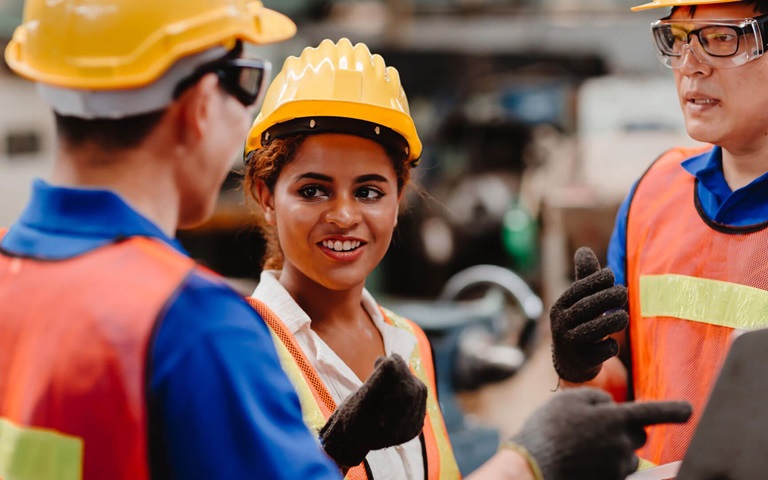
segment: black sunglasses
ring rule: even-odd
[[[209,73],[215,73],[219,79],[219,84],[223,90],[238,100],[243,106],[248,107],[258,103],[264,94],[271,75],[271,66],[270,62],[260,59],[232,58],[225,58],[199,67],[188,77],[179,82],[174,92],[174,98],[178,98],[184,91],[196,83],[205,75]]]

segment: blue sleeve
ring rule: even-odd
[[[614,273],[616,284],[627,285],[626,276],[626,251],[627,229],[627,222],[629,207],[638,182],[636,182],[632,187],[629,193],[620,206],[616,217],[614,229],[611,236],[608,248],[607,257],[608,266]]]
[[[150,382],[148,395],[150,440],[150,462],[154,478],[189,479],[339,479],[339,471],[318,446],[318,442],[302,421],[298,397],[281,367],[266,325],[254,310],[229,288],[194,273],[186,282],[160,322],[151,351],[148,377]]]

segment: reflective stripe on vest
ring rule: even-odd
[[[382,308],[381,310],[385,320],[392,325],[406,330],[417,338],[417,345],[409,360],[409,364],[414,374],[428,386],[427,413],[423,430],[425,447],[427,454],[426,464],[429,479],[459,479],[460,475],[450,444],[436,397],[435,379],[430,347],[425,335],[415,324]],[[276,348],[282,365],[297,391],[301,403],[304,420],[308,426],[316,432],[320,430],[337,406],[331,396],[290,332],[284,324],[265,304],[254,298],[247,298],[248,302],[253,306],[266,322],[277,341]],[[349,470],[345,479],[368,479],[365,468],[362,464]]]
[[[24,428],[0,417],[0,479],[29,480],[80,480],[82,476],[83,439],[60,434],[54,431],[38,428]]]
[[[428,412],[423,431],[426,445],[429,479],[460,479],[460,473],[453,452],[436,395],[437,391],[434,368],[430,344],[423,330],[410,321],[380,306],[385,321],[397,327],[407,331],[417,338],[418,344],[411,357],[409,363],[416,376],[428,386],[427,411]]]
[[[637,400],[688,400],[694,407],[693,419],[684,425],[662,425],[649,427],[647,444],[640,451],[641,456],[657,464],[681,460],[686,450],[730,345],[730,336],[734,328],[747,329],[768,326],[768,230],[764,224],[751,227],[728,227],[705,220],[697,207],[695,177],[681,167],[683,161],[708,149],[674,149],[659,158],[640,181],[629,209],[627,228],[627,275],[629,296],[630,330],[634,391]]]
[[[149,478],[147,458],[147,415],[145,401],[146,359],[150,336],[160,311],[194,267],[193,262],[159,241],[136,237],[63,261],[48,261],[0,255],[0,304],[3,310],[0,333],[0,478],[19,480],[102,480],[140,480]]]

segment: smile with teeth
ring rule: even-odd
[[[362,242],[354,240],[353,241],[325,240],[322,243],[323,246],[329,249],[334,251],[341,252],[351,251],[356,249],[360,246]]]
[[[688,100],[692,103],[699,105],[711,105],[717,103],[717,100],[713,99],[705,98],[695,98],[690,100]]]

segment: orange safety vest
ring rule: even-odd
[[[147,439],[146,376],[148,350],[155,321],[169,299],[194,267],[194,262],[157,240],[135,237],[66,260],[50,261],[0,254],[0,453],[0,477],[22,480],[140,480],[149,478]]]
[[[680,165],[683,160],[708,151],[704,149],[673,149],[659,158],[639,182],[629,208],[627,228],[627,272],[630,320],[629,337],[631,348],[634,392],[637,400],[688,400],[693,406],[693,417],[686,425],[661,425],[648,428],[648,442],[638,453],[644,458],[658,464],[682,460],[728,350],[734,328],[747,329],[768,326],[768,223],[745,227],[729,227],[709,220],[699,205],[695,178]]]
[[[406,330],[417,338],[417,345],[409,361],[412,372],[428,386],[427,412],[423,430],[423,443],[426,454],[425,469],[425,478],[430,480],[457,479],[461,477],[456,463],[436,396],[436,385],[430,344],[423,331],[411,321],[397,315],[390,311],[380,307],[385,321],[392,325]],[[323,426],[336,408],[335,402],[315,370],[284,323],[265,304],[254,298],[248,297],[247,301],[253,306],[268,325],[273,337],[281,364],[296,389],[300,399],[305,423],[317,433]],[[351,480],[370,480],[364,463],[349,470],[345,478]]]

